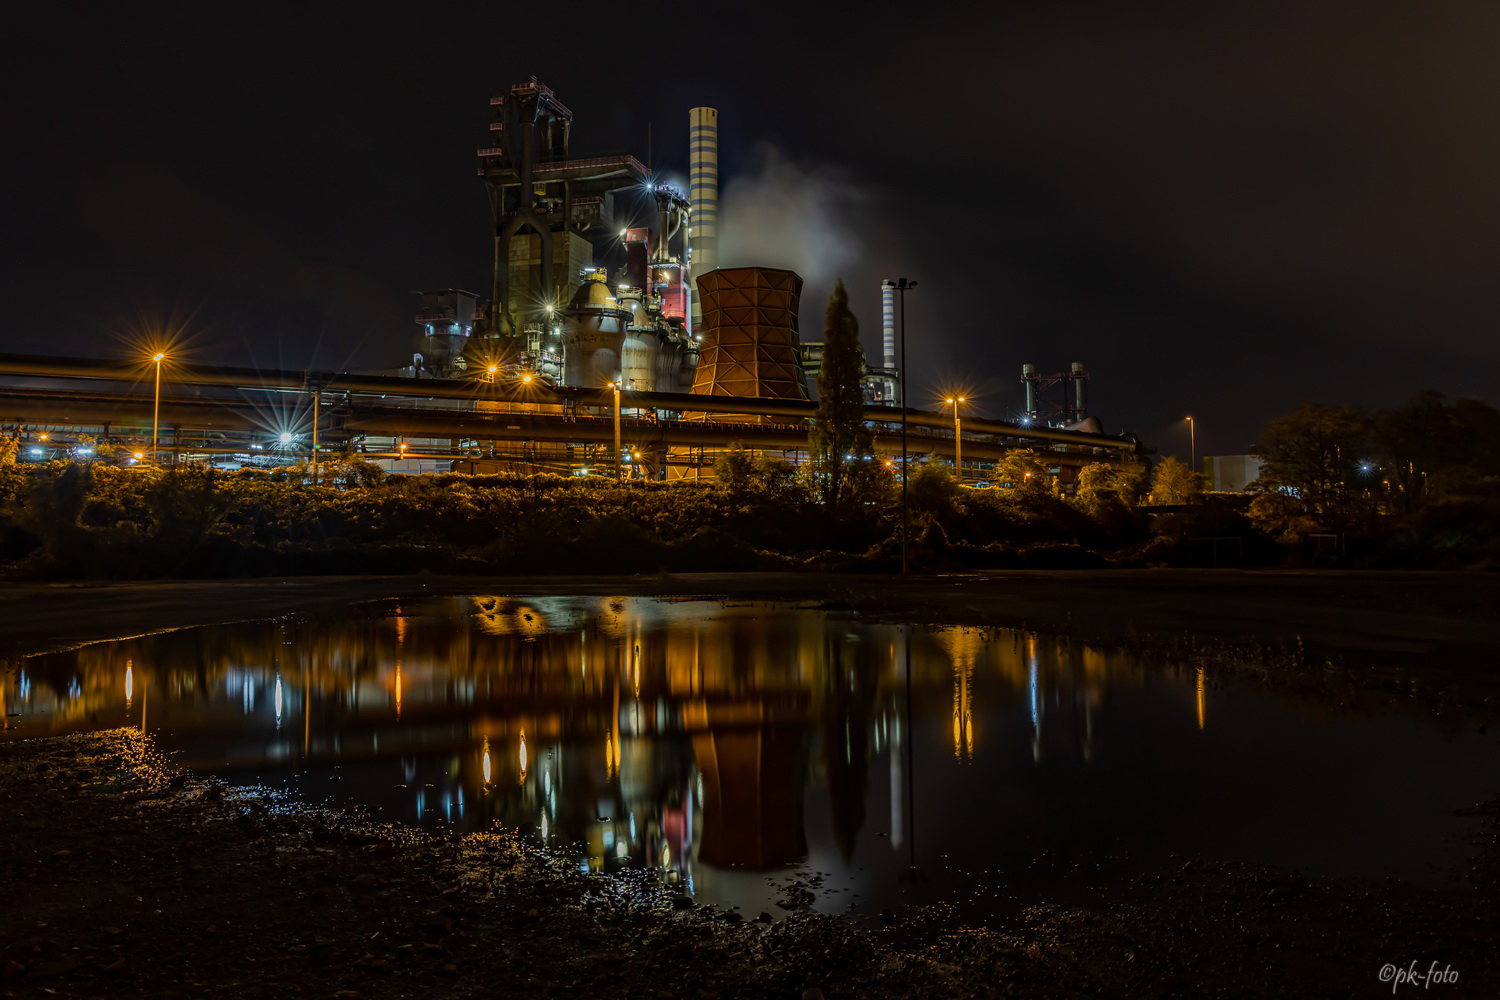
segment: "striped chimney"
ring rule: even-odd
[[[692,253],[692,273],[695,278],[717,268],[718,168],[718,145],[717,110],[708,106],[690,109],[690,180],[688,197],[690,204],[689,224]]]
[[[895,282],[888,279],[881,282],[882,302],[882,318],[884,367],[893,370],[896,366],[895,301]]]

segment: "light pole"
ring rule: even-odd
[[[1195,421],[1193,417],[1190,415],[1185,418],[1189,424],[1190,434],[1190,468],[1196,475]]]
[[[907,574],[909,570],[908,442],[907,435],[907,412],[908,402],[905,387],[907,376],[905,358],[904,312],[904,295],[907,290],[916,287],[917,282],[903,278],[898,279],[894,287],[900,293],[899,308],[900,336],[899,385],[901,413],[902,468],[901,472],[902,488],[902,575]]]
[[[153,431],[152,462],[159,465],[158,443],[159,421],[159,407],[161,376],[161,366],[166,354],[158,352],[152,357],[156,367],[155,374],[155,389],[153,413]]]
[[[954,397],[946,400],[947,403],[953,406],[954,418],[955,448],[955,474],[959,483],[962,484],[963,478],[961,459],[961,429],[959,405],[967,401],[964,397]]]
[[[614,412],[614,453],[617,476],[617,481],[623,481],[623,466],[621,454],[622,450],[621,443],[621,397],[620,393],[621,387],[619,382],[610,382],[609,386],[613,390]]]

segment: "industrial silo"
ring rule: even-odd
[[[585,272],[584,280],[567,307],[561,344],[564,358],[564,384],[597,388],[620,378],[625,329],[630,314],[615,298],[607,284],[607,273],[601,268]]]

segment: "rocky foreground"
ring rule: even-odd
[[[134,730],[0,743],[0,995],[22,997],[565,997],[754,998],[1094,996],[1218,997],[1423,995],[1446,998],[1500,994],[1500,949],[1495,948],[1497,803],[1483,804],[1484,834],[1460,889],[1437,893],[1404,885],[1306,879],[1292,873],[1194,860],[1139,876],[1126,891],[1075,909],[1035,908],[1004,927],[968,928],[934,911],[898,914],[872,927],[801,911],[775,920],[695,906],[650,882],[589,874],[506,833],[439,839],[347,815],[277,803],[257,789],[237,789],[176,772]],[[1425,974],[1433,964],[1455,976],[1407,984],[1398,975]]]

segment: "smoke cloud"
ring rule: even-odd
[[[861,242],[857,221],[869,194],[844,170],[832,166],[795,163],[775,146],[761,145],[756,152],[757,170],[730,178],[720,192],[719,267],[764,266],[795,270],[811,286],[831,285],[856,259]]]

